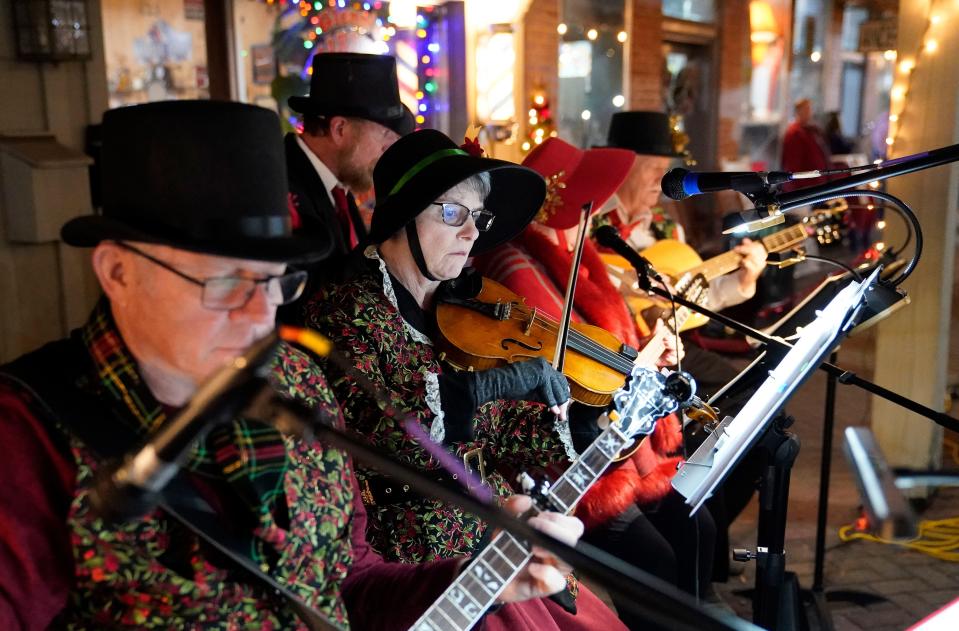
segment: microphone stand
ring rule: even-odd
[[[917,218],[907,204],[888,194],[870,190],[851,190],[863,184],[959,161],[959,144],[950,146],[887,161],[877,168],[869,168],[847,177],[789,192],[772,192],[770,187],[747,195],[754,202],[758,216],[766,219],[779,217],[789,210],[849,195],[866,195],[883,199],[896,205],[915,232],[916,240],[913,257],[895,279],[877,285],[876,304],[904,299],[904,294],[894,289],[914,271],[922,251],[922,231]],[[829,362],[822,362],[818,367],[829,374],[824,422],[823,463],[831,460],[831,452],[826,451],[827,445],[831,445],[834,415],[833,410],[836,383],[851,384],[955,431],[959,431],[959,422],[944,414],[866,380]],[[637,273],[642,288],[711,318],[763,344],[767,350],[786,351],[792,346],[783,340],[772,337],[659,288],[651,287],[648,270],[640,266]],[[789,455],[790,451],[798,450],[798,441],[783,430],[785,423],[775,427],[784,440],[773,453],[778,459],[771,478],[764,478],[765,486],[774,486],[773,501],[785,509],[785,499],[777,496],[788,491],[788,474],[795,454]],[[822,572],[827,501],[829,466],[824,463],[821,474],[819,512],[817,527],[816,563],[814,595],[821,612],[829,613],[822,605]],[[779,605],[784,604],[773,596],[767,585],[760,585],[763,571],[757,573],[757,596],[754,602],[754,620],[761,624],[767,622],[778,623]],[[781,563],[785,556],[767,555],[760,559],[763,565]],[[772,527],[774,544],[781,542],[780,523]],[[783,576],[781,567],[772,567],[773,580]],[[761,512],[760,521],[760,536],[765,531]],[[776,515],[769,514],[769,521],[779,521]],[[888,308],[888,304],[875,310],[877,314]],[[787,441],[790,437],[794,440],[792,448]],[[831,627],[827,616],[824,622]],[[785,528],[783,515],[781,529]]]

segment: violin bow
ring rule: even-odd
[[[579,229],[567,286],[563,311],[558,331],[554,357],[552,367],[562,374],[564,365],[566,348],[577,279],[586,237],[587,227],[594,202],[590,201],[582,206],[582,214],[579,225]]]

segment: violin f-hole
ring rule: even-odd
[[[508,343],[513,343],[526,350],[537,352],[543,349],[543,344],[540,340],[537,347],[513,338],[506,338],[501,341],[501,347],[505,350],[511,350]]]

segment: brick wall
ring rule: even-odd
[[[626,91],[628,95],[628,109],[664,111],[662,90],[663,68],[664,61],[662,51],[662,0],[626,0],[626,13],[627,31],[631,34],[628,42],[629,74],[626,81]]]

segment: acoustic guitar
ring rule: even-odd
[[[676,294],[697,304],[708,307],[708,286],[710,281],[739,269],[744,256],[732,250],[703,261],[692,247],[677,240],[663,239],[640,252],[659,273],[668,276]],[[602,253],[602,257],[611,276],[618,281],[620,291],[624,296],[641,329],[661,317],[672,328],[671,306],[668,301],[651,297],[639,288],[635,271],[625,259],[615,254]],[[837,212],[825,209],[803,218],[801,222],[758,239],[769,254],[798,248],[807,238],[814,237],[822,246],[841,239],[841,221]],[[702,326],[708,322],[708,318],[681,306],[677,311],[677,327],[680,332]]]

